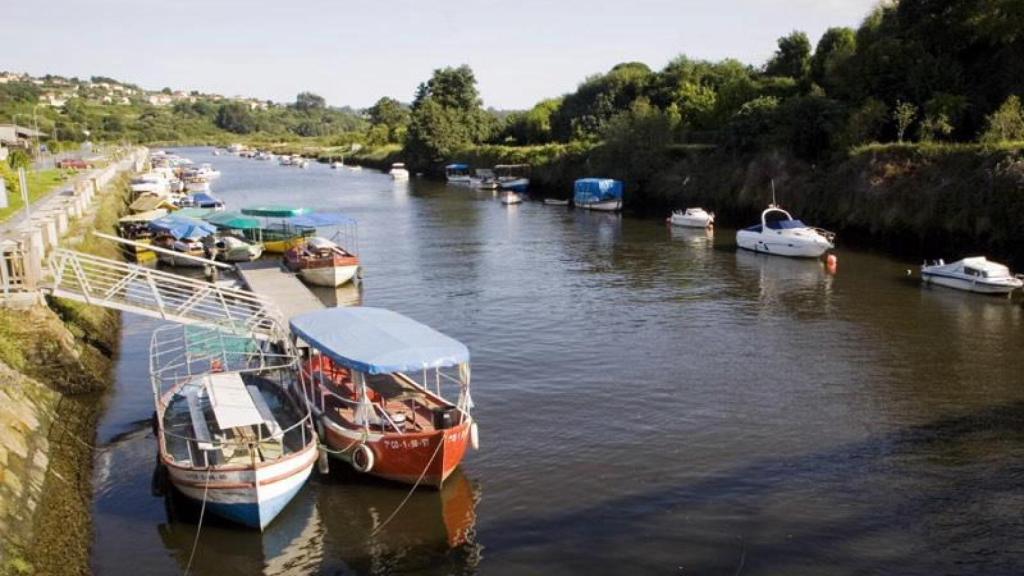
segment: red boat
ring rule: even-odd
[[[460,463],[469,445],[478,446],[478,429],[470,413],[472,406],[469,387],[469,351],[462,343],[397,313],[378,308],[352,307],[328,309],[297,316],[291,320],[292,333],[309,349],[302,363],[301,392],[309,399],[317,419],[321,438],[331,453],[360,471],[393,481],[439,487]],[[455,403],[442,395],[444,388],[458,390]],[[409,374],[422,378],[422,383]]]
[[[284,259],[286,266],[291,270],[298,273],[305,280],[311,284],[322,286],[337,287],[349,282],[356,276],[360,263],[358,257],[329,240],[319,237],[312,237],[285,252]]]

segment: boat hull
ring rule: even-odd
[[[599,211],[606,211],[611,212],[620,211],[622,207],[622,202],[619,198],[614,200],[610,200],[581,204],[577,204],[577,206],[583,209]]]
[[[713,224],[713,219],[710,215],[706,216],[695,216],[679,215],[673,214],[670,219],[670,223],[674,226],[692,228],[707,228]]]
[[[205,498],[207,510],[221,517],[245,526],[262,530],[275,518],[294,497],[309,478],[318,456],[315,443],[311,443],[306,448],[287,458],[254,468],[213,468],[212,472],[201,468],[180,467],[164,456],[163,461],[168,471],[168,478],[178,492],[201,504]]]
[[[1005,295],[1021,288],[1020,284],[993,283],[964,278],[947,274],[928,272],[922,272],[922,279],[927,284],[932,284],[968,292],[972,292],[982,294]]]
[[[336,287],[340,286],[352,280],[355,276],[359,267],[358,265],[347,265],[343,266],[334,266],[312,267],[302,268],[299,273],[303,280],[311,284],[319,286]]]
[[[206,264],[202,262],[188,258],[183,258],[168,254],[163,253],[159,253],[158,258],[161,263],[174,267],[193,268],[203,268]],[[206,256],[199,255],[194,257],[202,258]]]
[[[740,248],[760,253],[797,258],[819,258],[832,247],[820,242],[797,239],[783,235],[765,234],[742,230],[737,232],[736,241]]]
[[[468,419],[462,423],[449,429],[421,433],[391,434],[368,434],[364,443],[374,454],[374,466],[366,473],[384,479],[407,484],[415,484],[418,480],[421,485],[441,487],[443,483],[460,464],[468,447],[472,420]],[[324,441],[339,459],[351,464],[353,454],[364,437],[363,431],[344,428],[326,418],[321,418],[324,423]]]

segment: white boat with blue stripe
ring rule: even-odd
[[[180,493],[200,503],[209,512],[242,525],[262,530],[281,512],[305,484],[318,457],[317,439],[308,405],[289,392],[298,376],[295,356],[273,350],[268,343],[218,330],[188,326],[169,326],[155,330],[151,347],[151,375],[156,405],[156,424],[160,463],[170,484]]]
[[[922,265],[921,272],[923,281],[927,284],[933,284],[971,292],[987,294],[1008,294],[1024,286],[1024,282],[1019,275],[1013,275],[1007,266],[988,260],[984,257],[970,257],[948,264],[941,260]]]

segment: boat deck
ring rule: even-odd
[[[427,433],[436,431],[433,418],[434,411],[443,406],[431,397],[390,375],[368,376],[368,386],[373,394],[372,399],[373,403],[387,413],[390,418],[398,424],[404,433]],[[346,428],[358,429],[362,427],[356,424],[356,405],[353,401],[347,402],[332,396],[326,396],[325,401],[326,414],[333,421]],[[329,385],[333,392],[354,399],[351,381],[345,380],[340,385],[336,382]],[[370,429],[385,432],[395,432],[394,427],[387,423],[376,412]]]
[[[286,270],[280,265],[279,260],[258,260],[253,262],[241,263],[236,266],[245,285],[252,291],[270,298],[282,312],[286,320],[298,315],[308,312],[323,309],[324,305],[294,273]]]

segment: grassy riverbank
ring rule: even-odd
[[[74,174],[74,170],[56,169],[47,169],[49,170],[27,171],[26,176],[29,192],[29,201],[32,203],[51,192],[68,181]],[[7,208],[0,208],[0,222],[4,222],[14,214],[21,210],[24,206],[20,191],[16,184],[18,180],[16,174],[9,170],[4,163],[0,163],[0,176],[7,180],[8,204]]]
[[[92,471],[95,430],[104,391],[109,387],[120,331],[120,312],[54,298],[41,305],[22,310],[0,309],[0,378],[6,383],[0,396],[0,493],[0,574],[90,574]],[[101,196],[95,212],[75,222],[64,244],[78,250],[107,257],[120,258],[116,245],[99,241],[87,233],[92,229],[110,232],[124,209],[128,191],[125,178],[113,184],[115,190]]]

